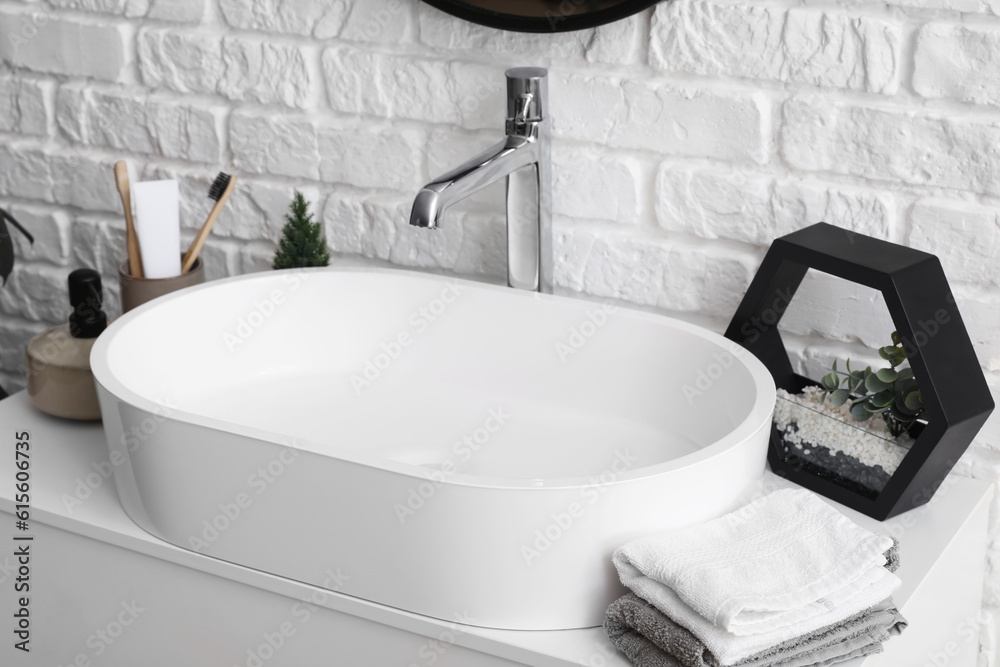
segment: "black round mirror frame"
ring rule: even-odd
[[[566,32],[590,28],[620,20],[653,6],[662,0],[622,0],[613,7],[576,14],[569,14],[558,11],[559,7],[569,4],[576,7],[585,4],[588,0],[565,0],[555,5],[556,9],[543,17],[529,17],[493,11],[471,5],[460,0],[424,0],[424,2],[461,19],[498,29],[521,32],[540,33]]]

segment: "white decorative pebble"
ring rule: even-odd
[[[841,452],[856,459],[869,466],[880,466],[890,475],[894,473],[905,456],[913,440],[907,433],[897,438],[891,435],[880,416],[874,416],[868,421],[858,422],[851,417],[848,403],[842,406],[835,406],[828,400],[821,403],[823,392],[820,387],[810,386],[796,396],[782,389],[778,389],[774,420],[776,425],[786,441],[795,445],[796,449],[802,450],[804,444],[822,445],[835,454]],[[809,455],[811,450],[804,449],[802,454]]]

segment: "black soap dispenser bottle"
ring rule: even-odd
[[[90,355],[94,342],[107,325],[106,315],[103,311],[103,295],[100,275],[92,269],[75,269],[68,277],[69,297],[72,310],[67,323],[48,330],[31,340],[27,347],[27,381],[29,397],[36,408],[51,415],[76,420],[99,420],[101,416],[96,390],[90,364]]]

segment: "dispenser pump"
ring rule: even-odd
[[[107,327],[107,318],[102,308],[103,304],[103,297],[101,277],[94,269],[83,268],[72,271],[68,278],[68,284],[70,303],[73,311],[69,318],[69,333],[76,338],[96,338]]]

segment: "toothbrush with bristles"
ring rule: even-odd
[[[220,171],[209,190],[208,197],[216,202],[209,214],[205,222],[192,242],[189,248],[182,258],[182,274],[189,272],[203,247],[211,230],[223,207],[233,191],[237,180],[235,176]]]

